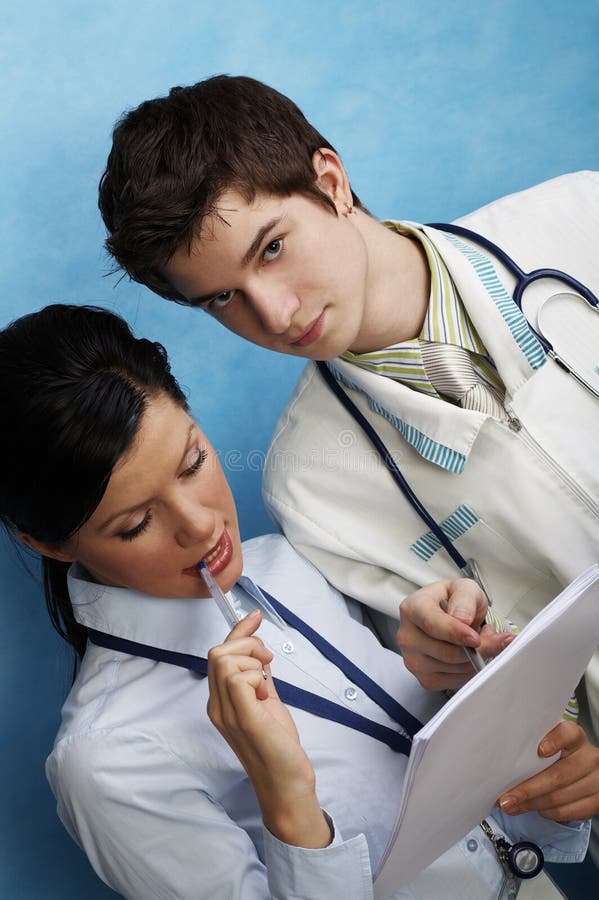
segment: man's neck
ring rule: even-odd
[[[369,266],[368,293],[362,325],[358,338],[350,350],[356,353],[364,353],[416,338],[421,331],[429,304],[430,288],[430,270],[423,247],[418,241],[394,232],[363,212],[358,211],[358,224],[367,246]]]

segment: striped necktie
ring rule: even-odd
[[[425,372],[431,383],[438,393],[458,401],[463,408],[479,411],[500,419],[506,419],[507,415],[503,405],[504,395],[494,387],[484,381],[474,368],[469,351],[461,347],[451,344],[426,341],[421,339],[419,343]]]

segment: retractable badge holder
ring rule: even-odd
[[[495,834],[487,821],[483,819],[481,826],[484,832],[491,842],[504,872],[504,879],[498,900],[515,900],[520,886],[520,881],[534,878],[542,871],[544,864],[544,856],[542,851],[534,842],[524,841],[511,844],[503,837]]]

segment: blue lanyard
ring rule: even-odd
[[[273,679],[279,696],[284,703],[312,714],[338,723],[370,736],[386,744],[395,751],[409,756],[412,736],[423,726],[418,720],[352,662],[331,644],[261,587],[262,592],[285,621],[300,633],[395,721],[403,728],[400,732],[379,724],[334,702],[277,678]],[[91,642],[102,647],[179,666],[207,676],[208,663],[205,658],[142,644],[88,628],[88,635]]]
[[[327,364],[317,360],[316,365],[326,384],[339,400],[353,419],[362,429],[381,457],[389,473],[412,508],[437,538],[464,577],[474,577],[469,563],[460,553],[414,492],[398,467],[391,453],[373,427],[337,381]]]

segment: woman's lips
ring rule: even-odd
[[[301,338],[293,342],[294,346],[304,347],[308,346],[317,340],[321,335],[324,324],[325,310],[323,310],[319,316],[315,319]]]
[[[205,555],[198,563],[203,561],[210,572],[213,576],[219,574],[231,561],[233,550],[232,540],[225,528],[217,544],[210,550]],[[195,566],[183,570],[184,574],[201,577],[199,570]]]

